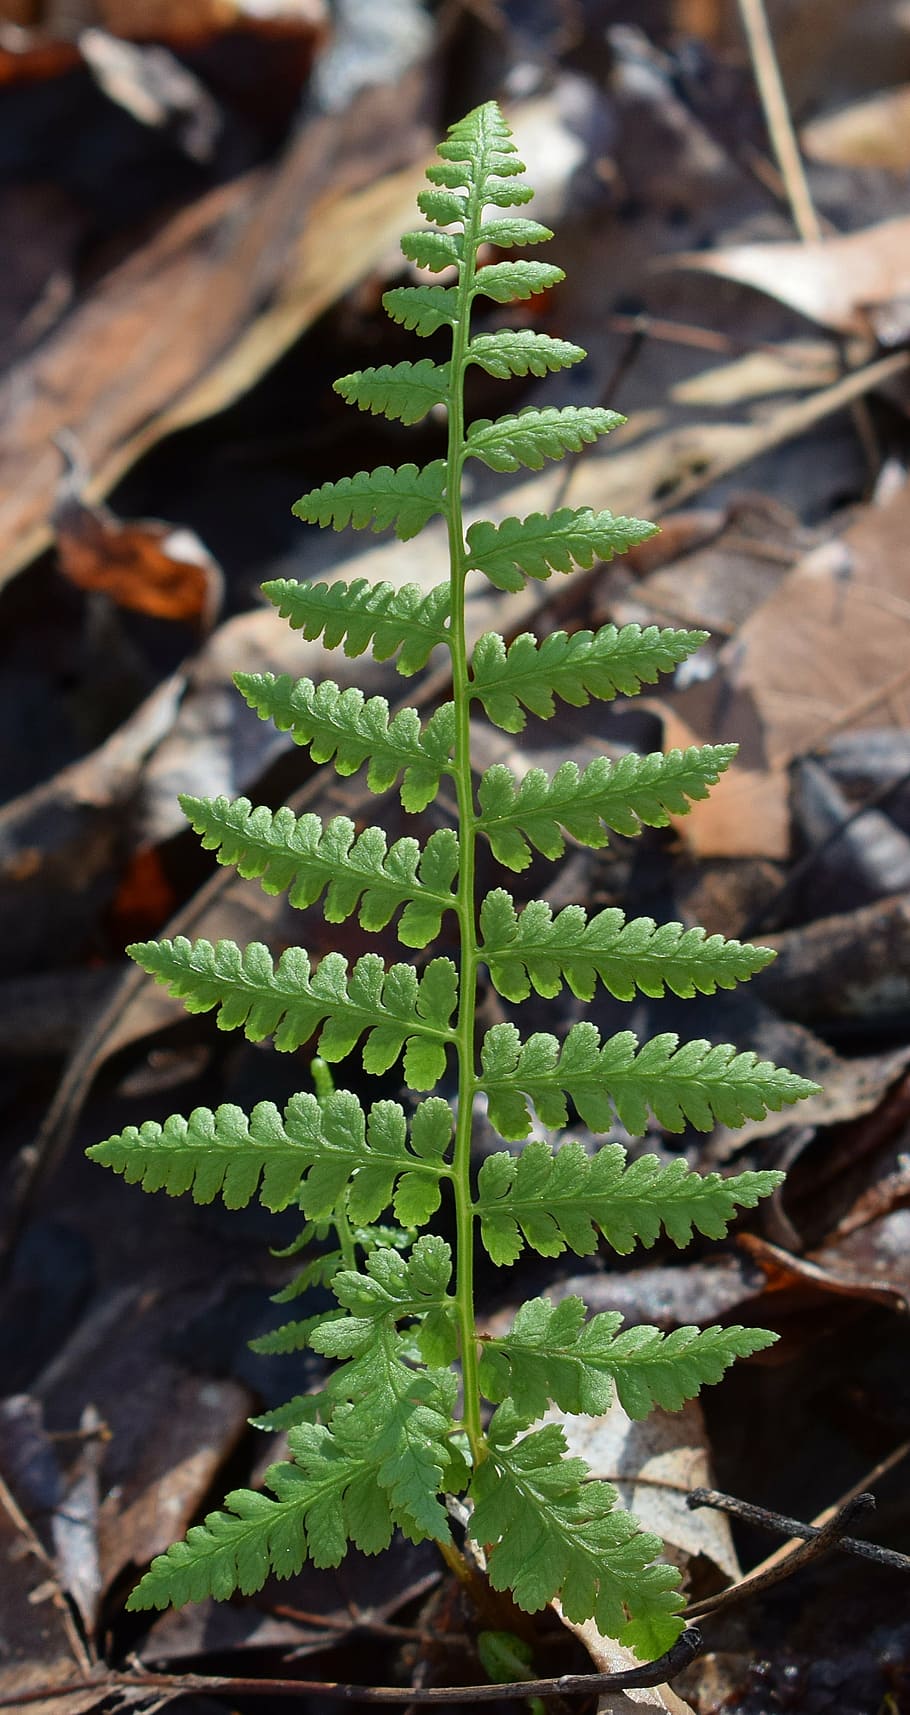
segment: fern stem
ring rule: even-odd
[[[446,504],[450,561],[451,616],[449,637],[456,718],[454,777],[458,805],[460,859],[456,910],[460,942],[459,1007],[456,1031],[458,1070],[458,1102],[453,1162],[456,1215],[456,1276],[455,1293],[462,1372],[464,1424],[476,1465],[485,1455],[481,1421],[477,1342],[474,1308],[474,1208],[471,1186],[472,1118],[477,1085],[474,1039],[478,956],[475,896],[476,827],[470,749],[470,697],[465,615],[465,584],[468,571],[461,498],[465,437],[464,388],[477,237],[483,210],[475,187],[464,226],[463,258],[459,272],[457,317],[454,324],[449,393]],[[479,172],[476,183],[482,186],[484,174]]]

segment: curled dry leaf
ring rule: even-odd
[[[800,129],[800,140],[805,153],[813,160],[849,168],[876,169],[902,174],[910,170],[910,85],[904,84],[896,88],[884,89],[865,99],[850,104],[811,120]]]
[[[750,244],[720,249],[710,253],[682,253],[660,261],[659,266],[693,269],[748,285],[783,302],[812,321],[847,335],[873,332],[898,342],[893,308],[910,297],[910,216],[901,216],[865,229],[816,242]]]
[[[193,530],[155,520],[121,521],[107,507],[87,505],[71,492],[55,507],[54,519],[59,570],[78,588],[105,593],[119,606],[167,620],[189,621],[205,632],[211,630],[223,598],[223,576],[220,568]]]

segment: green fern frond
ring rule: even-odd
[[[501,248],[534,245],[551,240],[554,235],[550,229],[536,221],[523,217],[508,217],[484,222],[481,226],[478,236],[478,244],[493,244]]]
[[[451,1540],[447,1515],[440,1498],[452,1454],[447,1439],[453,1428],[453,1415],[457,1393],[457,1379],[451,1368],[432,1368],[411,1362],[409,1341],[395,1330],[393,1313],[387,1312],[376,1319],[350,1316],[325,1321],[313,1335],[314,1349],[343,1361],[328,1384],[333,1399],[350,1402],[356,1419],[371,1427],[376,1480],[388,1493],[393,1508],[405,1512],[420,1534],[441,1541]]]
[[[613,1311],[588,1318],[583,1300],[571,1295],[555,1305],[547,1298],[534,1298],[521,1306],[508,1334],[483,1342],[479,1379],[487,1398],[497,1403],[509,1398],[519,1416],[531,1420],[543,1415],[551,1401],[568,1413],[599,1416],[609,1409],[615,1391],[625,1412],[636,1421],[645,1418],[655,1408],[676,1412],[705,1385],[718,1382],[736,1358],[748,1356],[773,1344],[777,1336],[761,1329],[684,1326],[665,1334],[650,1326],[636,1326],[620,1332],[622,1317]]]
[[[370,649],[375,660],[383,662],[400,650],[396,667],[406,677],[424,668],[434,646],[446,642],[450,607],[449,586],[439,585],[424,593],[416,584],[397,588],[386,581],[374,584],[362,577],[348,584],[303,583],[283,578],[263,584],[263,592],[287,621],[310,641],[323,636],[327,650],[343,645],[345,655],[353,659]]]
[[[440,1181],[451,1174],[444,1158],[451,1142],[452,1117],[449,1105],[437,1097],[421,1103],[412,1114],[409,1137],[404,1110],[396,1101],[376,1101],[366,1115],[357,1099],[347,1092],[337,1091],[321,1103],[306,1092],[293,1096],[287,1106],[285,1120],[287,1130],[305,1156],[305,1176],[299,1186],[299,1203],[308,1219],[316,1221],[329,1218],[338,1207],[344,1208],[349,1219],[359,1224],[373,1223],[391,1205],[398,1220],[408,1227],[425,1226],[440,1204]]]
[[[533,470],[541,470],[547,458],[559,460],[569,451],[575,452],[626,421],[619,413],[597,407],[529,408],[494,420],[477,419],[468,428],[465,449],[466,456],[476,458],[496,472],[513,472],[524,466]]]
[[[547,903],[533,900],[519,914],[507,892],[498,888],[484,898],[479,916],[483,941],[480,951],[497,992],[515,1003],[528,998],[532,987],[545,998],[555,998],[565,983],[578,998],[591,1001],[598,980],[619,1000],[632,1001],[637,991],[658,999],[668,990],[682,998],[733,988],[765,967],[775,956],[772,949],[744,944],[676,923],[657,925],[650,917],[628,920],[618,908],[605,909],[590,918],[580,905],[567,906],[555,916]]]
[[[665,827],[673,814],[686,814],[691,802],[705,798],[738,749],[735,745],[707,746],[647,754],[629,753],[616,762],[598,756],[582,772],[573,761],[562,764],[552,779],[541,769],[532,767],[519,783],[507,765],[497,763],[483,773],[479,787],[481,814],[478,824],[488,838],[495,857],[506,867],[520,872],[531,863],[531,846],[551,860],[561,856],[566,848],[561,828],[581,844],[598,849],[608,844],[607,830],[628,836],[637,835],[643,826]]]
[[[485,296],[498,303],[507,303],[517,300],[526,300],[537,294],[550,290],[565,278],[564,271],[555,265],[532,261],[517,261],[490,264],[478,270],[471,296]]]
[[[433,1368],[447,1368],[457,1355],[457,1337],[453,1317],[455,1301],[448,1291],[452,1273],[451,1247],[436,1234],[419,1237],[408,1259],[391,1250],[377,1251],[367,1259],[366,1272],[340,1271],[331,1286],[345,1314],[320,1318],[319,1348],[343,1359],[369,1352],[374,1336],[382,1324],[394,1330],[399,1322],[417,1320],[415,1338],[422,1360]],[[348,1380],[342,1383],[348,1398]]]
[[[397,929],[399,940],[406,946],[422,948],[438,935],[443,912],[457,904],[452,888],[458,871],[458,841],[452,829],[435,830],[423,850],[412,836],[401,837],[388,849],[384,830],[369,826],[356,838],[354,823],[347,817],[335,817],[326,825],[313,812],[296,817],[290,808],[253,807],[247,798],[203,800],[182,796],[180,804],[206,850],[216,851],[218,863],[236,868],[241,877],[258,879],[267,895],[288,891],[290,905],[306,909],[325,894],[323,910],[327,923],[342,923],[357,911],[359,924],[368,931],[384,929],[399,908],[404,907]]]
[[[437,460],[422,468],[410,463],[396,469],[382,466],[325,484],[301,497],[292,508],[292,512],[303,521],[340,530],[348,526],[358,529],[370,526],[376,533],[394,524],[396,536],[403,541],[411,539],[423,529],[429,519],[443,510],[446,469],[444,461]]]
[[[675,1033],[663,1033],[640,1045],[633,1031],[621,1031],[603,1043],[595,1026],[584,1020],[572,1026],[561,1045],[550,1033],[536,1033],[523,1042],[512,1024],[498,1024],[486,1033],[482,1048],[482,1086],[488,1093],[490,1122],[510,1142],[529,1136],[531,1120],[526,1097],[531,1099],[543,1124],[557,1128],[568,1124],[567,1094],[585,1123],[595,1132],[609,1131],[615,1115],[632,1136],[644,1135],[651,1114],[666,1131],[681,1133],[687,1124],[705,1132],[718,1122],[734,1128],[818,1092],[813,1083],[733,1046],[696,1040],[681,1045]]]
[[[553,1423],[504,1445],[515,1416],[504,1406],[490,1425],[490,1453],[474,1474],[471,1490],[475,1505],[470,1527],[472,1538],[486,1546],[490,1581],[495,1589],[511,1591],[520,1608],[534,1613],[558,1596],[568,1620],[579,1622],[592,1617],[605,1637],[615,1637],[645,1657],[655,1658],[670,1646],[681,1632],[679,1574],[675,1568],[652,1563],[661,1546],[659,1539],[643,1531],[635,1518],[617,1507],[616,1489],[607,1482],[591,1481],[584,1460],[568,1457],[564,1432]]]
[[[461,261],[463,252],[463,240],[461,235],[449,234],[430,228],[407,233],[402,236],[400,247],[405,257],[419,267],[435,273],[456,265]]]
[[[523,519],[512,517],[497,525],[482,520],[471,525],[466,533],[471,567],[480,571],[497,587],[511,592],[523,589],[525,574],[544,581],[554,571],[569,573],[575,564],[589,569],[597,560],[610,561],[614,555],[654,535],[657,527],[635,518],[619,517],[607,512],[596,513],[587,508],[577,509],[564,508],[551,515],[532,514]]]
[[[362,955],[351,968],[340,953],[327,953],[312,973],[308,956],[301,948],[287,948],[276,967],[267,946],[254,942],[242,950],[230,941],[191,941],[180,938],[137,944],[128,949],[131,956],[193,1014],[218,1009],[216,1022],[222,1030],[241,1028],[251,1042],[272,1036],[278,1051],[292,1051],[308,1040],[321,1026],[317,1051],[330,1063],[346,1057],[364,1034],[363,1065],[369,1072],[386,1072],[404,1050],[404,1074],[410,1089],[432,1089],[444,1071],[446,1045],[455,1039],[449,1023],[457,1001],[457,975],[451,960],[432,959],[419,979],[412,966],[397,964],[387,968],[376,954]]]
[[[613,625],[569,635],[558,630],[541,641],[523,632],[508,647],[497,633],[485,633],[479,640],[473,653],[471,695],[481,701],[488,718],[508,732],[522,731],[526,720],[521,704],[543,719],[553,716],[555,695],[576,707],[586,706],[591,696],[607,701],[619,693],[635,696],[643,684],[655,683],[660,673],[671,671],[705,642],[705,632],[664,629],[630,624],[619,629]]]
[[[449,381],[448,365],[440,366],[426,358],[414,363],[404,361],[392,366],[386,365],[354,372],[336,381],[333,388],[349,403],[356,405],[359,409],[407,424],[415,424],[446,399]]]
[[[516,330],[504,329],[494,333],[477,335],[472,339],[467,352],[467,362],[476,364],[492,376],[502,379],[530,374],[540,377],[563,369],[583,360],[586,354],[582,348],[567,341],[525,329]]]
[[[238,673],[234,682],[251,708],[282,731],[290,733],[295,743],[308,748],[315,763],[332,761],[337,773],[347,777],[368,762],[367,785],[374,794],[386,791],[403,775],[400,796],[403,807],[410,812],[423,810],[437,795],[442,774],[451,772],[451,756],[455,734],[454,704],[443,704],[423,727],[416,710],[407,707],[391,717],[386,699],[377,695],[366,700],[357,686],[341,691],[334,681],[294,680],[288,675]]]
[[[722,1238],[740,1208],[751,1208],[781,1182],[782,1174],[771,1172],[747,1172],[726,1179],[715,1173],[703,1176],[693,1172],[681,1156],[664,1166],[650,1153],[628,1163],[621,1145],[605,1145],[591,1157],[579,1142],[567,1142],[557,1150],[535,1139],[517,1157],[501,1152],[486,1158],[478,1175],[478,1207],[484,1244],[494,1263],[514,1263],[526,1242],[541,1255],[558,1256],[567,1248],[582,1256],[596,1251],[599,1231],[618,1254],[627,1255],[637,1242],[652,1247],[662,1230],[680,1249],[689,1243],[695,1230],[713,1239]]]
[[[286,1132],[278,1109],[270,1101],[258,1103],[249,1116],[233,1104],[224,1104],[214,1111],[201,1107],[193,1110],[188,1118],[172,1114],[163,1125],[150,1121],[137,1128],[132,1126],[87,1150],[88,1157],[122,1175],[128,1183],[138,1183],[147,1191],[165,1190],[171,1197],[190,1191],[196,1203],[206,1205],[220,1195],[228,1209],[244,1208],[258,1194],[262,1205],[275,1212],[296,1201],[309,1154]]]
[[[436,285],[423,286],[393,288],[383,294],[382,303],[390,319],[422,337],[430,336],[441,327],[453,325],[457,315],[456,290]]]
[[[265,1484],[275,1497],[241,1489],[226,1495],[225,1509],[208,1514],[203,1524],[191,1528],[186,1538],[155,1559],[126,1605],[134,1611],[214,1598],[224,1600],[237,1590],[247,1594],[259,1590],[270,1573],[282,1580],[295,1575],[309,1558],[318,1568],[339,1565],[350,1543],[373,1555],[389,1545],[395,1520],[388,1495],[377,1481],[377,1465],[367,1432],[343,1420],[331,1429],[307,1422],[289,1430],[288,1442],[295,1462],[276,1464],[266,1473]]]

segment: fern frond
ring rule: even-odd
[[[498,1024],[486,1033],[482,1048],[482,1087],[488,1091],[490,1122],[510,1142],[529,1136],[531,1122],[526,1097],[531,1099],[543,1124],[556,1128],[568,1124],[567,1094],[585,1123],[595,1132],[609,1131],[615,1114],[631,1136],[642,1136],[648,1128],[649,1111],[665,1130],[679,1134],[688,1124],[708,1132],[717,1121],[735,1128],[749,1119],[755,1120],[818,1091],[813,1083],[733,1046],[696,1040],[680,1045],[676,1033],[662,1033],[641,1045],[632,1031],[621,1031],[603,1043],[594,1025],[584,1020],[572,1026],[561,1045],[550,1033],[536,1033],[523,1043],[512,1024]]]
[[[424,1226],[440,1205],[440,1180],[450,1175],[444,1159],[451,1141],[452,1117],[449,1105],[437,1097],[421,1103],[412,1115],[409,1138],[403,1107],[392,1101],[375,1102],[367,1114],[350,1092],[337,1091],[321,1103],[307,1092],[290,1098],[285,1115],[285,1128],[304,1156],[305,1176],[299,1186],[299,1202],[308,1220],[328,1219],[338,1207],[345,1207],[349,1219],[359,1224],[373,1223],[390,1205],[404,1226]]]
[[[450,772],[455,733],[455,705],[443,704],[423,727],[416,709],[403,709],[390,718],[388,702],[381,695],[366,699],[357,686],[341,690],[334,681],[293,680],[290,675],[239,673],[234,682],[251,708],[282,731],[290,733],[295,743],[308,748],[315,763],[332,761],[338,775],[348,776],[368,762],[367,783],[371,792],[382,793],[394,785],[401,774],[400,802],[407,811],[422,811],[437,795],[442,774]]]
[[[498,303],[508,303],[515,300],[525,300],[550,289],[565,279],[564,271],[556,265],[532,261],[517,261],[490,264],[477,270],[471,297],[485,296]]]
[[[350,1541],[366,1553],[375,1554],[389,1545],[395,1520],[388,1495],[377,1481],[377,1464],[368,1430],[342,1420],[336,1428],[306,1422],[289,1430],[288,1443],[295,1462],[276,1464],[266,1473],[265,1483],[275,1498],[243,1489],[226,1496],[225,1509],[209,1514],[202,1525],[192,1527],[185,1538],[156,1558],[126,1604],[132,1611],[173,1606],[212,1597],[223,1601],[236,1590],[249,1594],[260,1589],[270,1573],[281,1579],[295,1575],[309,1557],[318,1568],[339,1565]]]
[[[453,326],[457,314],[455,289],[435,285],[393,288],[383,294],[382,303],[391,320],[425,338],[444,326]]]
[[[449,1023],[457,1000],[457,974],[452,962],[441,957],[431,961],[419,979],[412,966],[397,964],[387,968],[376,954],[362,955],[350,969],[341,953],[327,953],[313,972],[304,949],[288,948],[275,966],[267,946],[254,942],[242,950],[230,941],[191,941],[181,937],[129,947],[130,956],[195,1014],[218,1009],[216,1022],[222,1030],[241,1028],[251,1042],[273,1037],[278,1051],[293,1051],[309,1039],[321,1026],[317,1051],[330,1063],[344,1058],[366,1032],[362,1053],[365,1070],[376,1073],[386,1071],[404,1050],[404,1074],[410,1089],[432,1089],[444,1071],[446,1045],[455,1039]]]
[[[528,408],[495,420],[477,419],[468,428],[465,447],[465,456],[477,458],[491,469],[498,472],[513,472],[524,466],[533,470],[541,470],[547,458],[560,459],[569,451],[578,451],[625,421],[618,413],[598,407],[567,407]]]
[[[423,1361],[434,1368],[445,1368],[456,1358],[457,1340],[453,1316],[455,1301],[448,1291],[452,1272],[451,1246],[435,1234],[419,1237],[407,1259],[393,1250],[376,1251],[367,1259],[366,1274],[343,1270],[335,1276],[331,1287],[345,1314],[322,1317],[319,1337],[320,1349],[344,1360],[369,1351],[375,1333],[383,1324],[393,1330],[399,1322],[419,1320],[414,1336]],[[349,1378],[340,1383],[349,1398]]]
[[[484,573],[495,586],[512,592],[523,588],[525,574],[544,581],[554,571],[568,573],[575,564],[589,569],[597,560],[610,561],[614,555],[654,535],[657,527],[644,521],[591,510],[563,508],[550,515],[537,512],[525,518],[510,517],[497,524],[478,520],[467,529],[467,540],[471,567]]]
[[[293,505],[292,512],[301,520],[325,527],[330,525],[337,531],[348,526],[358,529],[370,526],[376,533],[394,524],[396,536],[403,541],[411,539],[422,530],[430,518],[443,511],[446,470],[445,461],[437,460],[424,467],[408,464],[396,469],[384,466],[326,483],[306,494]]]
[[[676,923],[657,926],[652,918],[627,919],[617,907],[604,910],[589,918],[582,906],[568,905],[555,917],[547,903],[533,900],[518,914],[507,892],[498,888],[485,897],[479,913],[483,944],[479,950],[499,994],[516,1003],[528,998],[532,987],[545,998],[555,998],[565,982],[576,997],[590,1002],[598,980],[619,1000],[632,1001],[637,991],[657,999],[668,989],[682,999],[732,988],[766,966],[775,956],[772,949],[744,944]]]
[[[228,1209],[244,1208],[255,1196],[271,1211],[279,1211],[296,1201],[309,1153],[284,1128],[278,1108],[265,1100],[256,1105],[249,1116],[233,1104],[224,1104],[214,1111],[201,1107],[193,1110],[188,1118],[172,1114],[163,1125],[150,1121],[137,1128],[132,1126],[87,1150],[88,1157],[122,1175],[128,1183],[139,1183],[146,1191],[165,1190],[171,1197],[190,1191],[196,1204],[209,1204],[220,1195]]]
[[[470,1527],[472,1537],[487,1548],[489,1577],[494,1589],[511,1591],[520,1608],[535,1613],[558,1595],[567,1618],[579,1624],[593,1617],[600,1631],[653,1658],[668,1648],[681,1633],[679,1575],[674,1567],[652,1564],[662,1545],[659,1538],[644,1532],[635,1518],[617,1507],[616,1489],[607,1482],[591,1481],[584,1460],[568,1457],[564,1432],[553,1423],[506,1444],[506,1436],[513,1430],[514,1414],[503,1406],[491,1424],[489,1454],[473,1475],[472,1494],[475,1505]]]
[[[567,341],[525,329],[516,330],[504,329],[493,333],[476,335],[470,342],[467,353],[467,363],[475,363],[492,376],[502,379],[533,374],[539,377],[568,367],[584,359],[586,354],[582,348]]]
[[[313,1336],[314,1348],[344,1361],[327,1384],[333,1398],[351,1402],[357,1418],[371,1429],[376,1480],[387,1491],[393,1507],[403,1512],[418,1528],[417,1541],[426,1536],[450,1541],[447,1513],[439,1497],[448,1471],[451,1451],[447,1439],[452,1430],[458,1379],[450,1368],[421,1367],[410,1362],[410,1341],[395,1330],[393,1308],[375,1319],[349,1315],[323,1323]]]
[[[773,1344],[777,1336],[760,1329],[685,1326],[666,1334],[653,1327],[637,1326],[620,1333],[622,1317],[613,1311],[587,1318],[585,1303],[573,1295],[555,1305],[545,1297],[523,1303],[508,1334],[483,1342],[480,1364],[480,1383],[487,1398],[497,1403],[510,1398],[519,1416],[530,1420],[543,1416],[551,1400],[565,1412],[598,1416],[609,1409],[615,1391],[627,1415],[639,1421],[656,1407],[674,1412],[698,1394],[703,1385],[716,1383],[736,1358],[748,1356]]]
[[[258,879],[267,895],[287,892],[291,906],[305,909],[325,894],[323,909],[326,922],[341,923],[357,912],[361,927],[372,932],[385,928],[400,907],[405,907],[396,932],[403,945],[422,948],[438,934],[443,912],[456,906],[452,886],[458,871],[458,840],[451,829],[435,830],[423,850],[410,835],[399,839],[389,849],[383,829],[368,826],[356,839],[354,823],[347,817],[335,817],[326,825],[313,812],[296,817],[290,808],[253,807],[247,798],[203,800],[182,796],[180,804],[206,850],[216,851],[218,863],[236,868],[241,877]]]
[[[448,234],[433,228],[406,233],[401,237],[400,246],[405,257],[419,267],[435,273],[456,265],[461,261],[463,252],[463,239],[461,234]]]
[[[552,778],[539,768],[531,768],[519,783],[506,765],[497,763],[483,773],[478,794],[481,811],[478,825],[486,834],[496,859],[510,869],[521,871],[531,863],[531,846],[552,860],[561,856],[566,848],[561,828],[582,844],[597,849],[607,845],[607,830],[633,837],[645,826],[664,827],[672,816],[686,813],[691,802],[703,799],[736,754],[737,745],[707,746],[647,754],[629,753],[616,762],[598,756],[581,772],[573,761],[563,763]]]
[[[508,732],[522,731],[526,720],[521,704],[543,719],[553,716],[555,695],[576,707],[586,706],[591,696],[605,701],[619,694],[636,695],[643,683],[655,683],[660,673],[671,671],[705,642],[705,632],[665,629],[630,624],[620,629],[613,625],[602,626],[596,633],[581,631],[570,635],[558,630],[540,642],[527,632],[518,635],[508,648],[498,633],[485,633],[474,648],[470,694],[481,701],[488,718]]]
[[[424,418],[432,408],[445,400],[449,384],[449,365],[438,366],[427,358],[414,363],[404,361],[392,366],[386,365],[354,372],[337,380],[332,386],[346,401],[365,411],[385,416],[389,420],[412,424]]]
[[[481,226],[478,236],[478,244],[493,244],[501,248],[533,245],[549,241],[554,235],[550,229],[534,220],[519,216],[502,218],[484,222]]]
[[[424,593],[417,584],[400,586],[359,578],[348,584],[304,583],[286,579],[271,580],[261,588],[287,622],[311,641],[323,636],[327,650],[343,644],[345,655],[353,659],[370,649],[375,660],[383,662],[400,650],[396,670],[406,677],[424,668],[433,647],[446,641],[450,607],[449,585],[438,585]]]
[[[650,1248],[662,1230],[682,1249],[697,1231],[712,1239],[722,1238],[740,1208],[751,1208],[780,1183],[782,1175],[772,1172],[748,1172],[725,1179],[716,1173],[702,1176],[692,1171],[681,1156],[664,1167],[651,1153],[628,1163],[620,1145],[606,1145],[590,1157],[579,1142],[566,1142],[557,1150],[535,1139],[517,1157],[501,1152],[486,1158],[478,1175],[478,1209],[484,1246],[495,1263],[513,1263],[522,1252],[524,1241],[541,1255],[558,1256],[567,1248],[582,1256],[596,1251],[599,1231],[618,1254],[629,1254],[637,1241]]]

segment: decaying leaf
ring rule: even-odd
[[[813,321],[847,335],[885,329],[885,316],[892,320],[895,306],[910,298],[910,217],[902,216],[870,227],[817,242],[751,244],[725,248],[709,253],[680,253],[661,265],[694,269],[745,284],[780,300]]]

